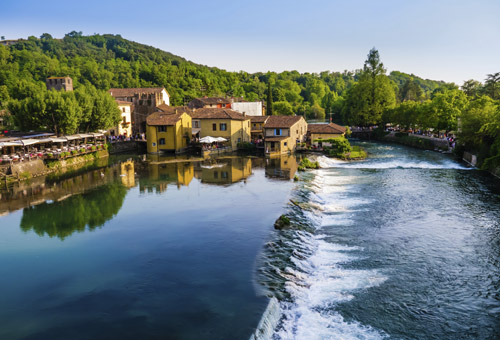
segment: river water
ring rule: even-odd
[[[321,169],[300,173],[300,182],[292,182],[298,166],[294,156],[269,159],[250,157],[226,157],[208,161],[123,156],[90,169],[53,178],[40,178],[0,192],[0,339],[248,339],[260,321],[272,339],[496,339],[500,333],[500,203],[498,182],[492,177],[467,168],[444,155],[390,145],[364,143],[371,156],[367,161],[347,163],[320,156]],[[273,222],[283,213],[291,219],[291,228],[274,231]],[[278,298],[277,308],[265,310],[270,297]]]
[[[292,221],[292,229],[276,232],[261,258],[260,280],[269,294],[279,297],[281,321],[275,331],[274,339],[496,339],[500,336],[500,202],[498,181],[491,177],[466,168],[441,154],[385,145],[364,143],[371,156],[367,161],[348,163],[319,156],[322,169],[306,174],[292,196],[298,206],[289,207],[288,215]]]

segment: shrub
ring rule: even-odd
[[[303,158],[300,163],[298,170],[303,171],[306,169],[319,169],[320,167],[318,162],[312,162],[307,158]]]
[[[243,150],[252,150],[256,148],[257,147],[253,144],[248,142],[240,142],[238,143],[237,144],[237,148]]]

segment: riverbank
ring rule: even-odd
[[[76,155],[69,154],[66,156],[55,159],[46,159],[36,158],[16,163],[12,163],[8,165],[4,165],[0,174],[0,182],[5,184],[32,179],[37,177],[44,176],[54,173],[61,173],[66,171],[75,170],[91,166],[96,160],[110,156],[107,150],[98,150],[81,155],[74,156]]]

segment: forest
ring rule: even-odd
[[[268,114],[303,115],[309,120],[323,120],[331,118],[335,122],[353,126],[396,125],[408,130],[452,131],[460,136],[460,148],[479,153],[480,163],[490,166],[499,162],[500,152],[499,129],[500,72],[487,75],[484,83],[470,79],[460,86],[452,83],[423,79],[415,75],[394,71],[388,74],[376,49],[370,50],[363,68],[341,72],[301,73],[295,71],[255,73],[225,71],[221,69],[197,64],[156,48],[127,40],[118,35],[97,35],[85,36],[80,32],[72,31],[59,40],[46,33],[38,37],[31,36],[8,46],[0,45],[0,107],[5,125],[24,130],[49,130],[58,133],[70,133],[106,129],[118,123],[119,113],[113,100],[106,91],[113,87],[145,87],[164,86],[170,94],[171,105],[184,105],[194,98],[204,96],[235,96],[250,101],[264,101]],[[46,91],[45,80],[48,76],[71,76],[75,85],[75,92]]]

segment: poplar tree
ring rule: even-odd
[[[267,115],[272,115],[273,113],[273,101],[272,94],[271,81],[270,78],[268,83],[267,100]]]

